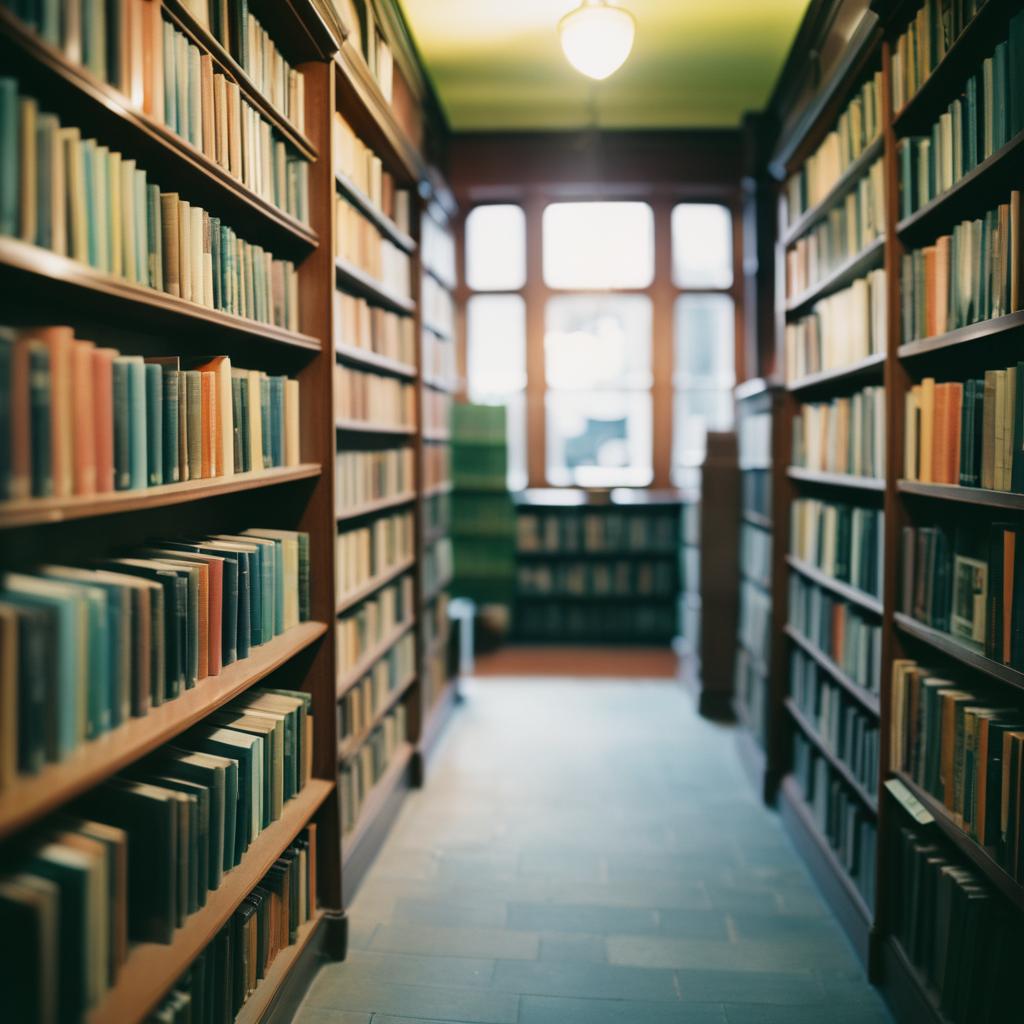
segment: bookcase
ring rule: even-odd
[[[1001,1002],[1013,988],[1006,952],[1019,950],[1024,927],[1018,832],[1020,678],[1014,628],[1018,612],[1017,567],[1020,411],[1015,348],[1022,341],[1019,154],[1024,123],[1024,19],[1019,2],[872,3],[831,75],[797,114],[785,117],[771,165],[779,184],[776,338],[786,379],[773,424],[771,563],[773,594],[769,640],[767,773],[780,779],[777,798],[784,823],[873,978],[901,1020],[1009,1019],[1016,1011]],[[737,396],[742,411],[761,384],[748,381]],[[997,827],[989,811],[1002,798],[1007,811]],[[744,553],[744,566],[762,565],[760,549]]]
[[[423,344],[425,279],[452,280],[434,241],[421,269],[422,217],[452,216],[440,177],[426,172],[427,107],[389,5],[324,5],[315,0],[208,5],[196,0],[128,0],[94,6],[92,20],[72,33],[47,4],[0,4],[0,182],[0,379],[5,447],[0,463],[0,669],[4,730],[0,793],[0,839],[20,876],[1,881],[0,915],[23,923],[53,907],[53,885],[115,871],[127,896],[111,901],[108,932],[91,919],[61,929],[78,947],[109,951],[110,971],[63,970],[68,952],[25,946],[23,987],[11,995],[15,1016],[28,1020],[56,999],[63,1019],[123,1024],[147,1020],[159,1007],[177,1013],[216,984],[240,1022],[288,1016],[320,957],[346,954],[345,911],[417,772],[426,723],[438,734],[436,651],[420,628],[430,614],[444,621],[441,576],[422,578],[427,545],[443,543],[444,511],[424,448],[444,445],[449,356]],[[284,926],[270,959],[252,943],[269,918]],[[228,948],[250,957],[250,974],[239,982]]]

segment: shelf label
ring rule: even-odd
[[[918,824],[925,825],[934,823],[934,817],[912,793],[900,779],[890,779],[885,782],[885,786],[903,808]]]

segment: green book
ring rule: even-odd
[[[210,867],[210,816],[211,794],[209,787],[193,781],[175,777],[170,774],[142,774],[138,777],[140,781],[188,795],[194,799],[194,814],[191,834],[189,864],[189,913],[193,913],[205,906],[209,889]]]
[[[113,360],[113,398],[115,487],[119,490],[131,489],[132,484],[131,439],[130,379],[129,357],[119,356]]]
[[[145,363],[147,442],[147,478],[149,486],[160,486],[164,481],[164,412],[163,408],[164,390],[163,374],[161,366],[153,363]]]
[[[202,376],[199,370],[183,371],[186,385],[187,405],[186,409],[189,477],[194,480],[202,478]]]
[[[247,425],[247,407],[245,403],[244,394],[246,390],[242,379],[233,369],[232,374],[232,411],[234,464],[237,472],[249,472],[248,450],[244,440],[245,429]]]
[[[148,221],[149,217],[146,173],[136,167],[134,172],[132,197],[135,237],[134,241],[135,261],[135,280],[142,285],[149,285],[149,232]]]
[[[1000,149],[1010,138],[1009,122],[1010,113],[1008,92],[1009,74],[1008,62],[1009,50],[1008,41],[1004,40],[995,47],[993,58],[993,151]]]
[[[162,252],[163,247],[162,236],[160,193],[159,186],[149,183],[146,188],[147,212],[147,244],[146,249],[149,286],[162,291],[164,287],[163,281]]]
[[[1009,29],[1009,46],[1007,59],[1009,104],[1009,133],[1011,138],[1024,130],[1024,8],[1011,17]]]
[[[146,404],[146,375],[145,364],[141,356],[119,356],[114,359],[115,368],[120,361],[127,366],[127,398],[129,445],[130,489],[141,489],[146,487],[148,479],[147,470],[148,450]]]
[[[179,461],[179,383],[180,371],[176,369],[162,369],[163,397],[162,406],[163,416],[162,439],[163,448],[162,461],[162,482],[167,484],[180,482]]]
[[[176,52],[175,30],[169,22],[163,21],[163,79],[164,101],[164,120],[168,128],[173,132],[180,134],[178,126],[177,109],[177,93],[175,52]]]
[[[89,198],[86,204],[87,220],[86,253],[88,265],[101,269],[99,253],[99,236],[98,213],[94,204],[97,183],[94,174],[94,166],[97,156],[95,139],[83,139],[81,143],[81,156],[85,194]]]
[[[234,841],[233,827],[237,792],[232,791],[232,776],[237,770],[234,762],[222,757],[174,747],[163,749],[146,767],[158,772],[162,776],[206,790],[208,813],[206,834],[208,843],[205,858],[200,855],[200,864],[205,863],[207,869],[206,890],[213,891],[219,887],[224,872],[232,867],[225,842],[225,829],[228,822],[232,824],[231,841]],[[237,785],[237,774],[233,783]],[[196,790],[197,799],[201,798]]]
[[[263,374],[260,379],[260,394],[262,425],[263,466],[258,468],[269,468],[274,465],[272,447],[273,443],[272,430],[271,388],[269,376]]]
[[[209,220],[210,226],[211,263],[212,272],[213,306],[217,309],[223,309],[223,272],[221,250],[221,226],[219,218],[211,216]]]

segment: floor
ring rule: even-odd
[[[466,697],[439,749],[427,787],[411,796],[352,908],[349,959],[321,970],[297,1018],[298,1024],[418,1024],[423,1021],[499,1024],[890,1024],[890,1019],[773,815],[757,803],[740,767],[730,730],[699,720],[687,695],[673,683],[653,682],[488,679],[466,684]]]

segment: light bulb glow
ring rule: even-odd
[[[606,79],[623,64],[631,52],[635,34],[635,23],[632,15],[622,8],[610,6],[603,0],[583,0],[581,6],[564,16],[558,26],[563,51],[570,64],[577,70],[595,80]]]

